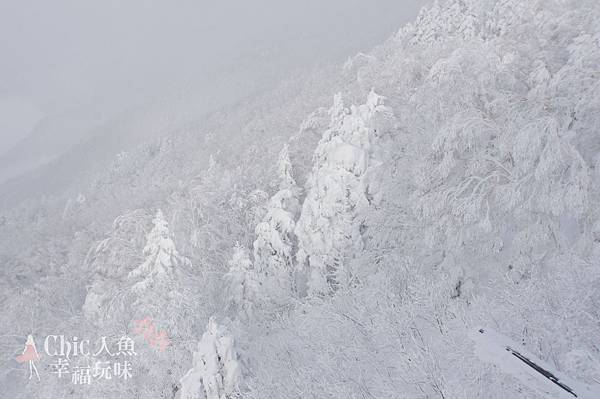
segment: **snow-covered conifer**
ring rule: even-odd
[[[138,293],[153,285],[167,283],[172,280],[174,272],[174,267],[184,262],[184,259],[180,256],[170,235],[168,224],[161,210],[158,210],[153,221],[154,226],[147,236],[147,242],[143,250],[146,259],[141,265],[129,273],[128,279],[141,279],[133,285],[133,291]]]
[[[325,294],[342,287],[349,287],[352,276],[346,257],[359,254],[364,247],[362,232],[365,227],[364,212],[377,197],[375,184],[371,185],[368,178],[369,169],[376,165],[376,138],[382,134],[380,130],[389,128],[385,122],[389,121],[391,110],[383,104],[384,98],[371,90],[364,105],[345,108],[340,94],[334,96],[334,103],[330,111],[331,120],[329,129],[325,132],[315,152],[313,170],[307,184],[307,194],[295,232],[299,239],[298,263],[301,268],[307,266],[309,275],[308,279],[309,291],[314,294]]]
[[[229,263],[229,270],[225,277],[228,285],[229,301],[241,317],[248,317],[251,315],[253,306],[256,301],[260,288],[259,280],[251,260],[247,249],[237,243],[234,248],[232,257]]]
[[[95,279],[88,290],[83,307],[84,315],[92,320],[102,319],[104,314],[110,310],[107,305],[113,300],[119,291],[118,282],[125,278],[132,262],[136,263],[142,260],[140,249],[144,244],[144,238],[147,219],[149,216],[146,210],[138,209],[119,216],[113,221],[112,230],[108,236],[90,249],[84,261],[85,267],[94,271]]]
[[[280,154],[278,166],[280,177],[279,191],[269,200],[266,214],[262,222],[257,225],[255,230],[256,236],[253,246],[255,267],[263,285],[263,295],[276,303],[284,303],[290,296],[292,292],[292,284],[293,262],[296,239],[294,232],[295,220],[299,206],[298,196],[300,191],[293,176],[292,167],[288,154],[287,144],[282,150]]]
[[[181,390],[180,399],[230,399],[238,397],[238,386],[241,376],[234,339],[225,327],[218,324],[212,316],[193,356],[193,366],[181,379]]]
[[[296,188],[296,182],[293,176],[293,167],[289,157],[289,151],[288,146],[289,145],[285,144],[279,155],[278,164],[278,170],[280,178],[280,189]]]

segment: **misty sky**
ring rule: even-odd
[[[42,118],[80,109],[100,110],[108,114],[153,98],[183,90],[205,91],[207,96],[219,88],[210,82],[232,75],[253,79],[268,77],[275,69],[279,71],[333,61],[360,50],[367,50],[387,37],[407,21],[412,20],[426,0],[257,0],[253,1],[157,0],[112,0],[92,1],[70,0],[0,0],[0,153],[4,153],[35,126]]]

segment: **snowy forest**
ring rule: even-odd
[[[69,184],[42,171],[29,177],[27,190],[11,181],[0,198],[0,398],[161,398],[168,399],[367,398],[419,399],[600,398],[600,3],[596,0],[438,0],[424,7],[413,22],[397,27],[396,33],[369,51],[352,55],[343,64],[296,73],[269,90],[162,133],[106,161],[95,170],[84,170]],[[479,329],[499,335],[488,344],[518,353],[499,360],[485,351],[474,336]],[[524,353],[554,375],[539,379],[518,368]],[[60,360],[59,336],[64,336],[68,353]],[[56,186],[49,194],[35,194],[39,185]],[[52,171],[68,169],[59,162]]]

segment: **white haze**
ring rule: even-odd
[[[87,2],[60,0],[49,2],[0,0],[0,182],[14,177],[55,158],[80,141],[106,131],[98,128],[123,112],[158,101],[170,103],[172,114],[178,114],[177,101],[196,104],[185,121],[178,115],[181,124],[200,117],[203,113],[237,101],[260,89],[268,89],[292,72],[340,60],[361,50],[366,50],[383,40],[404,23],[413,19],[425,0],[379,0],[366,2],[357,0],[305,1],[260,0],[251,2],[226,0],[217,2],[201,0],[157,1],[146,0]],[[129,146],[144,139],[124,140]]]

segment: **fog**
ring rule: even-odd
[[[373,0],[290,1],[272,0],[211,2],[202,0],[155,1],[143,0],[82,2],[74,0],[57,0],[50,2],[23,0],[19,2],[0,0],[0,159],[0,180],[6,180],[59,155],[89,133],[90,129],[122,111],[154,100],[180,96],[184,93],[202,101],[205,111],[243,98],[259,84],[264,87],[274,84],[294,70],[339,61],[360,50],[366,50],[382,41],[406,22],[414,18],[425,0]],[[224,83],[229,85],[229,93],[220,96]]]

